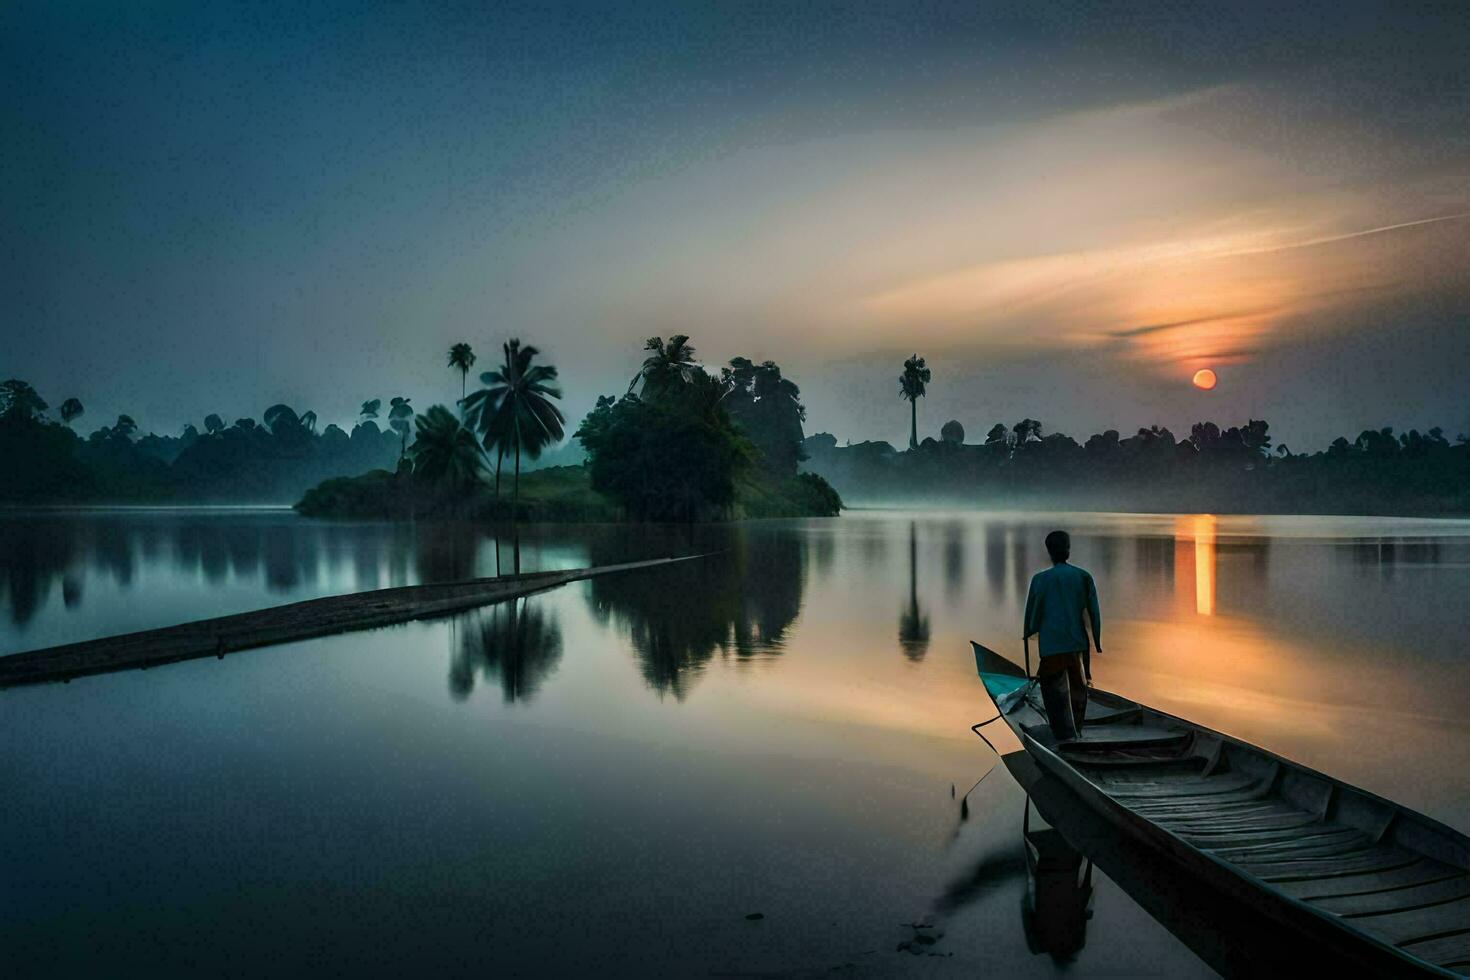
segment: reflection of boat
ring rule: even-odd
[[[1164,859],[1167,865],[1250,906],[1311,946],[1321,962],[1376,973],[1470,974],[1470,838],[1411,810],[1230,737],[1103,691],[1090,690],[1086,729],[1079,740],[1059,743],[1050,733],[1035,683],[1006,659],[974,643],[982,681],[1004,719],[1041,771],[1055,778],[1081,803]]]

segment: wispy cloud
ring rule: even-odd
[[[1401,230],[1450,221],[1462,220],[1470,217],[1470,212],[1463,212],[1395,223],[1377,227],[1318,237],[1305,241],[1248,249],[1227,253],[1222,257],[1265,254],[1308,248]]]
[[[824,360],[837,351],[892,351],[917,345],[987,358],[1085,347],[1130,366],[1171,374],[1217,361],[1247,362],[1306,333],[1351,320],[1337,314],[1376,295],[1419,288],[1456,253],[1435,238],[1470,227],[1470,181],[1441,179],[1430,186],[1403,179],[1378,185],[1347,173],[1294,170],[1287,155],[1257,151],[1238,138],[1244,93],[1233,87],[1049,118],[1024,124],[931,132],[906,130],[751,149],[624,194],[612,210],[589,215],[578,250],[597,259],[583,283],[586,306],[634,339],[656,325],[738,335],[745,350]]]

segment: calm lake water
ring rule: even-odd
[[[1023,923],[1022,793],[1001,767],[972,792],[965,821],[956,800],[996,758],[967,728],[990,715],[967,642],[972,637],[1019,658],[1019,608],[1052,526],[1073,531],[1075,561],[1095,573],[1103,600],[1105,652],[1093,660],[1097,684],[1233,733],[1470,830],[1470,674],[1464,648],[1470,611],[1470,522],[1332,518],[867,512],[829,519],[686,529],[530,528],[519,543],[524,571],[705,551],[718,554],[673,568],[594,580],[464,615],[162,667],[0,692],[0,955],[6,975],[353,973],[617,972],[655,974],[852,973],[1202,975],[1207,967],[1101,875],[1085,945],[1069,963],[1031,950]],[[6,653],[346,591],[508,572],[514,549],[479,527],[311,523],[287,512],[190,510],[13,514],[0,518],[0,652]],[[939,939],[917,956],[895,950],[922,920]]]

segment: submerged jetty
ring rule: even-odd
[[[399,587],[311,599],[263,609],[166,627],[0,656],[0,688],[55,681],[124,669],[141,668],[235,652],[321,636],[440,616],[536,593],[579,580],[693,560],[701,555],[630,562],[605,566],[494,577],[457,582]]]

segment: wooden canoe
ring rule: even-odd
[[[1092,687],[1082,738],[1061,743],[1051,735],[1037,687],[1019,666],[978,644],[973,645],[981,680],[1002,718],[1038,765],[1112,825],[1166,856],[1188,874],[1259,908],[1323,951],[1324,962],[1348,963],[1372,975],[1470,976],[1470,838],[1422,814],[1226,735]]]

